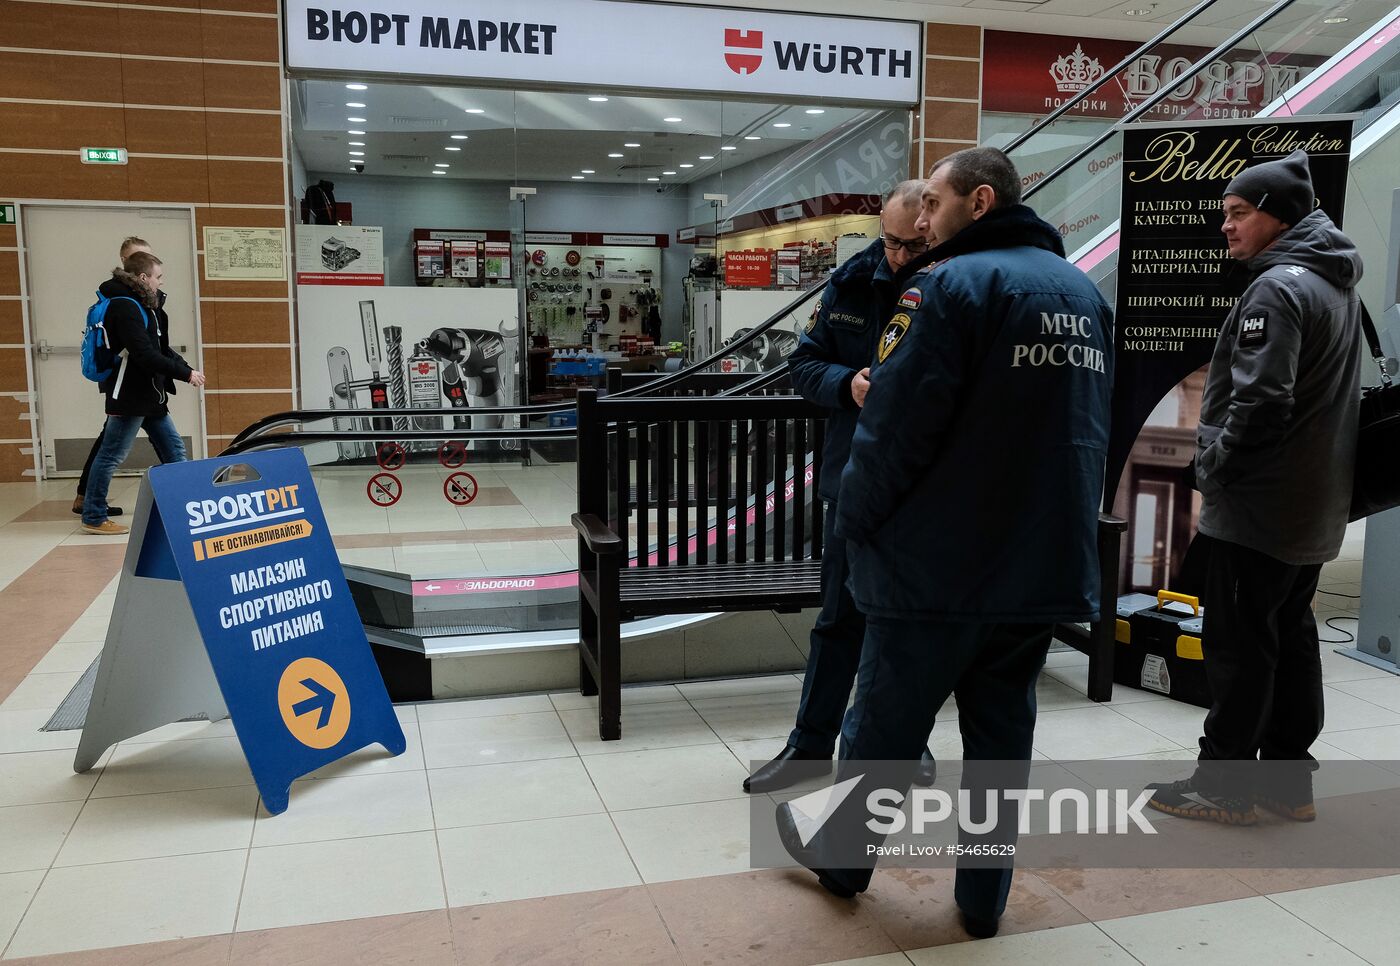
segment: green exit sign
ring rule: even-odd
[[[16,223],[15,212],[15,206],[12,204],[6,204],[0,203],[0,225],[12,225]]]
[[[128,160],[127,150],[123,148],[89,147],[83,147],[80,154],[81,161],[86,164],[126,164]]]

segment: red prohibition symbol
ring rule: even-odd
[[[387,508],[392,506],[399,501],[404,490],[399,479],[390,473],[382,472],[371,477],[367,484],[366,491],[371,502],[380,507]]]
[[[444,468],[455,469],[464,465],[467,458],[467,443],[463,440],[447,440],[439,447],[438,456],[439,461]]]
[[[450,475],[444,482],[444,493],[449,502],[459,506],[465,506],[473,502],[478,493],[478,487],[476,479],[468,472],[457,472]]]
[[[381,468],[387,471],[399,470],[406,462],[406,450],[401,444],[391,441],[378,443],[376,450],[376,461]]]

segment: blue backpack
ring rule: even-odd
[[[81,368],[83,376],[90,381],[101,383],[111,376],[116,363],[117,354],[112,350],[104,322],[106,312],[112,300],[98,291],[96,302],[89,308],[86,318],[86,325],[81,346]],[[144,307],[134,299],[123,296],[116,297],[137,305],[147,326],[149,322]]]

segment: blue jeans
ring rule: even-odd
[[[833,753],[856,675],[866,630],[865,616],[860,612],[847,587],[848,567],[845,540],[833,534],[837,503],[832,500],[827,509],[821,576],[822,605],[810,636],[809,654],[795,727],[787,743],[810,754],[829,756]]]
[[[963,789],[980,787],[977,761],[1029,763],[1036,714],[1035,683],[1045,659],[1053,629],[1049,624],[971,624],[869,616],[854,704],[846,717],[836,781],[862,774],[861,761],[908,761],[911,775],[938,711],[950,695],[956,695],[964,754]],[[976,918],[995,919],[1003,913],[1012,878],[1010,862],[998,869],[960,864],[955,879],[955,901],[960,908]],[[823,836],[841,836],[837,841],[879,844],[885,837],[869,830],[863,808],[869,789],[859,786],[821,829],[812,846],[818,849]],[[862,892],[871,879],[873,869],[828,869],[834,880]],[[962,844],[976,844],[966,831],[959,836]],[[1000,824],[1014,833],[1015,817]]]
[[[101,525],[108,517],[108,493],[113,475],[129,453],[140,430],[145,430],[159,459],[164,463],[178,462],[187,460],[184,444],[169,413],[159,416],[124,416],[108,415],[102,434],[102,444],[93,463],[84,499],[82,518],[84,525]]]

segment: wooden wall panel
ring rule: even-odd
[[[0,344],[21,344],[25,343],[23,327],[23,303],[16,299],[0,299]]]
[[[290,341],[289,302],[253,302],[247,301],[221,302],[204,299],[200,306],[203,340],[206,344],[270,343],[286,343]]]
[[[99,4],[0,1],[0,47],[0,148],[0,185],[10,198],[132,203],[157,202],[194,206],[197,227],[285,227],[287,209],[277,0],[112,0]],[[202,255],[198,282],[206,362],[212,385],[228,390],[285,390],[292,380],[287,282],[210,282],[204,279]],[[206,393],[207,436],[229,436],[260,416],[292,407],[287,391]],[[24,347],[0,350],[0,392],[29,392]],[[0,299],[0,345],[23,342],[22,308],[16,299]],[[132,156],[125,166],[81,165],[78,147],[123,146]],[[17,419],[27,402],[0,396],[0,432],[29,436],[28,423]],[[0,481],[17,480],[33,463],[13,446],[0,448]],[[0,295],[19,293],[18,253],[0,250]],[[0,249],[16,246],[14,228],[0,227]],[[268,302],[213,301],[217,299],[265,298]],[[208,63],[204,58],[255,63]],[[269,158],[265,161],[231,161],[226,158]]]
[[[973,25],[956,25],[933,23],[927,23],[926,28],[925,51],[926,56],[949,56],[981,58],[981,27]]]
[[[26,471],[33,471],[33,456],[21,452],[21,448],[28,448],[29,443],[17,443],[15,444],[0,444],[0,480],[13,482],[32,479],[32,473],[28,476],[24,475]]]
[[[0,395],[0,439],[18,440],[16,439],[30,439],[31,429],[30,421],[20,417],[29,412],[28,403],[17,397]]]

